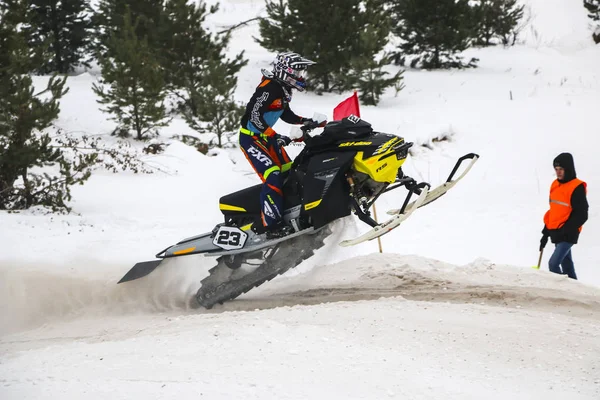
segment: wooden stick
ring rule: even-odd
[[[377,238],[378,242],[379,252],[382,253],[382,248],[381,237],[379,237]],[[376,206],[377,205],[373,204],[374,217],[376,222],[378,223],[377,215]]]
[[[543,255],[543,249],[544,251],[543,247],[540,251],[540,253],[538,261],[537,266],[533,267],[536,269],[540,269],[542,259]]]

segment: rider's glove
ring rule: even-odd
[[[281,136],[283,135],[276,134],[275,136],[277,143],[280,147],[283,147],[289,145],[292,141],[292,139],[286,136]]]
[[[302,124],[311,123],[318,123],[317,127],[324,127],[327,123],[327,121],[323,121],[319,123],[311,118],[302,118],[301,121]]]

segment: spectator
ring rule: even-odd
[[[543,234],[540,244],[540,251],[545,247],[549,237],[556,247],[549,261],[549,270],[555,273],[568,275],[569,278],[577,279],[572,256],[572,246],[577,243],[583,224],[588,220],[587,184],[581,180],[577,180],[573,157],[570,153],[561,153],[555,158],[553,163],[557,178],[551,185],[549,199],[550,209],[545,213]]]

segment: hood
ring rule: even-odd
[[[554,167],[562,167],[565,171],[564,179],[558,181],[564,183],[568,182],[576,178],[576,173],[573,156],[569,153],[561,153],[554,159],[553,164]]]

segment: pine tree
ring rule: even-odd
[[[0,7],[0,209],[19,209],[41,204],[56,208],[66,207],[64,201],[69,197],[68,186],[76,181],[71,164],[65,160],[61,151],[51,145],[51,137],[42,131],[50,126],[59,114],[59,99],[66,93],[65,86],[66,78],[52,77],[44,90],[35,93],[31,78],[28,74],[39,66],[40,56],[27,46],[27,40],[20,27],[23,22],[22,17],[28,4],[24,1],[8,1]],[[47,173],[34,173],[31,168],[58,165],[61,174],[52,176]]]
[[[392,63],[390,54],[385,54],[377,61],[371,58],[363,58],[355,59],[352,64],[352,68],[349,74],[353,87],[359,88],[361,102],[366,105],[377,105],[381,96],[388,87],[394,87],[397,93],[404,88],[402,75],[404,71],[400,70],[390,77],[388,72],[383,70],[386,66]],[[373,46],[377,46],[377,42],[372,42],[373,37],[369,35],[362,35],[363,42],[362,47],[367,48]]]
[[[473,16],[476,44],[486,46],[494,44],[493,38],[505,45],[514,45],[517,39],[518,31],[518,25],[524,14],[524,5],[519,6],[516,0],[477,0],[477,3],[471,3],[473,8]]]
[[[116,132],[125,137],[132,130],[136,132],[136,138],[141,141],[147,133],[158,127],[168,125],[164,103],[166,92],[163,77],[164,73],[153,52],[145,39],[138,39],[136,32],[136,24],[132,23],[131,15],[127,9],[123,19],[123,27],[113,34],[107,44],[108,55],[100,57],[99,62],[102,69],[102,77],[99,85],[93,84],[93,90],[101,98],[97,101],[105,106],[104,111],[114,115],[113,119],[119,123]]]
[[[589,18],[590,18],[595,21],[600,21],[600,0],[584,0],[584,7],[588,10],[589,14],[588,13]]]
[[[595,21],[594,31],[592,34],[593,39],[596,44],[600,43],[600,0],[584,0],[584,6],[587,10],[589,12],[588,17],[594,21]]]
[[[94,46],[98,54],[105,55],[109,47],[109,43],[113,35],[118,35],[125,25],[124,19],[128,9],[131,21],[135,22],[135,34],[138,39],[146,39],[150,49],[155,49],[159,54],[160,33],[161,25],[164,14],[164,0],[100,0],[93,18],[93,24],[95,31],[95,35]]]
[[[420,63],[423,68],[429,69],[461,67],[471,67],[475,65],[476,60],[472,59],[466,66],[456,54],[469,47],[473,32],[472,11],[468,0],[390,0],[392,5],[393,23],[393,31],[403,42],[400,46],[402,54],[413,55],[417,56],[411,65],[416,65]]]
[[[188,4],[186,0],[172,0],[167,3],[161,34],[164,42],[160,46],[164,49],[162,59],[171,91],[179,98],[178,107],[191,128],[201,133],[210,131],[217,135],[217,145],[221,148],[223,135],[239,128],[239,122],[244,109],[232,99],[237,83],[236,73],[248,62],[243,57],[243,51],[231,60],[224,55],[230,39],[229,35],[215,36],[202,27],[207,16],[218,11],[218,5],[207,9],[206,3]]]
[[[516,43],[520,29],[522,29],[519,24],[523,17],[525,6],[523,5],[519,5],[517,0],[499,0],[500,16],[496,25],[497,26],[496,31],[497,36],[501,38],[503,45],[513,45]]]
[[[185,119],[190,127],[200,133],[211,132],[216,135],[217,147],[223,147],[223,139],[227,135],[238,131],[241,118],[245,110],[244,106],[233,99],[233,93],[235,89],[228,80],[225,69],[221,68],[220,61],[208,66],[204,72],[203,79],[211,83],[205,86],[191,88],[186,92],[180,108]]]
[[[474,32],[474,36],[476,40],[475,44],[483,46],[489,46],[492,44],[492,40],[496,35],[496,22],[500,16],[499,7],[497,7],[498,0],[478,0],[478,2],[473,5],[473,22],[475,23]]]
[[[353,66],[369,65],[386,44],[390,29],[386,7],[383,0],[333,0],[326,2],[315,0],[267,0],[267,10],[268,18],[260,21],[261,38],[257,41],[264,47],[275,52],[294,51],[316,62],[309,70],[310,85],[318,92],[342,91],[351,89],[355,81],[350,72]],[[369,40],[365,40],[365,36],[369,36]]]
[[[404,88],[402,75],[404,71],[400,70],[395,74],[388,78],[389,73],[382,69],[390,63],[388,59],[384,58],[379,61],[368,61],[353,71],[355,82],[355,86],[359,87],[361,103],[367,105],[377,105],[381,96],[388,87],[395,87],[396,93]]]
[[[49,57],[36,72],[43,74],[56,72],[65,74],[71,72],[79,65],[90,66],[85,59],[86,53],[89,49],[89,45],[91,33],[91,10],[86,0],[31,0],[28,12],[30,24],[25,31],[29,37],[29,45],[33,47],[42,46]]]

